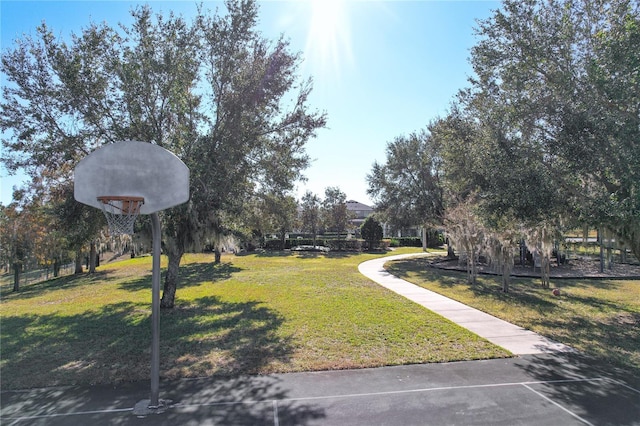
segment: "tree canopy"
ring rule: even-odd
[[[361,234],[363,239],[367,240],[368,249],[372,250],[378,246],[382,240],[383,236],[383,229],[381,224],[372,216],[368,216],[362,224],[360,228]]]
[[[488,210],[511,217],[530,226],[539,226],[544,222],[570,222],[609,228],[617,233],[636,254],[640,256],[640,205],[638,177],[640,170],[640,72],[640,4],[625,0],[587,0],[575,1],[553,0],[505,1],[493,16],[479,23],[480,42],[472,49],[471,62],[477,76],[471,80],[471,88],[460,95],[462,103],[472,121],[479,124],[482,130],[476,140],[490,155],[486,158],[492,164],[480,185]]]
[[[335,232],[343,232],[348,229],[349,223],[351,216],[346,204],[346,194],[337,187],[327,187],[325,190],[325,196],[322,202],[321,213],[322,221],[326,231]]]
[[[312,234],[314,247],[316,244],[316,238],[320,230],[321,224],[321,205],[320,198],[310,191],[306,191],[301,200],[301,224],[303,230]]]
[[[367,175],[368,191],[375,201],[375,208],[389,224],[397,228],[416,226],[436,226],[442,223],[443,213],[443,188],[440,180],[442,171],[441,159],[430,133],[426,131],[413,133],[406,137],[402,136],[387,144],[386,152],[387,156],[385,164],[374,163],[371,173]]]
[[[627,0],[505,0],[492,16],[478,22],[476,30],[478,41],[471,51],[470,61],[474,71],[467,88],[461,90],[446,116],[433,120],[424,130],[388,143],[386,164],[375,163],[367,177],[370,194],[376,198],[376,206],[400,226],[421,225],[425,219],[443,219],[451,242],[473,259],[479,250],[503,267],[504,277],[518,246],[523,243],[542,260],[543,282],[549,284],[544,274],[556,240],[565,229],[589,226],[612,231],[640,259],[640,36],[640,3]]]

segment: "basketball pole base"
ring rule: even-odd
[[[149,415],[156,414],[161,414],[165,412],[170,406],[172,402],[171,400],[159,400],[158,405],[156,406],[151,406],[149,398],[138,402],[134,407],[132,411],[132,414],[138,417],[145,417]]]

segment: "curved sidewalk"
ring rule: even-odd
[[[446,297],[408,282],[389,273],[383,267],[385,262],[419,256],[420,254],[405,254],[379,258],[364,262],[358,266],[359,272],[375,282],[407,298],[469,330],[493,343],[506,349],[516,355],[522,355],[563,352],[570,352],[574,350],[563,344],[551,340],[523,328],[510,323]]]

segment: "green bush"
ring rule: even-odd
[[[348,234],[347,232],[332,232],[328,231],[321,235],[320,239],[321,238],[325,240],[333,239],[338,240],[347,238]]]
[[[291,247],[290,243],[290,239],[285,240],[285,247],[281,247],[282,241],[279,239],[269,239],[265,241],[264,245],[264,249],[269,250],[277,250],[290,249]]]
[[[324,241],[324,245],[328,247],[333,251],[362,251],[362,246],[363,240],[359,239],[332,239]]]
[[[390,247],[422,247],[422,239],[419,237],[393,237],[395,238],[388,239]],[[434,248],[441,247],[444,243],[444,237],[441,232],[433,231],[429,231],[428,236],[428,248]]]
[[[403,238],[398,238],[400,247],[422,247],[422,242],[421,238],[415,237],[401,237]]]
[[[335,237],[331,238],[326,238],[318,237],[316,240],[315,245],[328,247],[334,251],[361,251],[364,241],[360,239],[339,239]],[[287,250],[297,246],[309,246],[314,245],[313,239],[299,238],[294,239],[286,239],[284,248],[281,247],[281,240],[277,239],[270,239],[266,240],[263,248],[267,250],[271,250],[275,251],[284,249]]]
[[[373,216],[368,216],[365,220],[363,224],[361,225],[360,230],[362,236],[367,242],[367,248],[371,250],[379,246],[383,236],[383,229],[381,225]]]

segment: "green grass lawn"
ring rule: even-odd
[[[414,259],[387,262],[388,271],[406,280],[523,327],[570,346],[600,359],[605,363],[620,367],[640,379],[640,280],[551,279],[551,287],[561,289],[560,297],[553,296],[550,289],[544,289],[539,284],[539,279],[514,279],[509,294],[501,293],[498,278],[480,275],[477,286],[466,285],[466,274],[429,268],[425,259]]]
[[[366,254],[265,253],[242,256],[225,255],[221,265],[212,265],[213,255],[186,255],[183,259],[175,309],[163,311],[161,317],[161,376],[168,378],[233,375],[367,367],[402,364],[506,357],[510,354],[435,314],[373,283],[358,272],[357,264],[380,255]],[[18,293],[11,293],[10,278],[2,277],[0,371],[3,389],[75,384],[115,383],[148,379],[150,354],[151,257],[145,257],[104,265],[93,275],[69,276],[26,286]],[[393,253],[411,252],[401,248]]]

